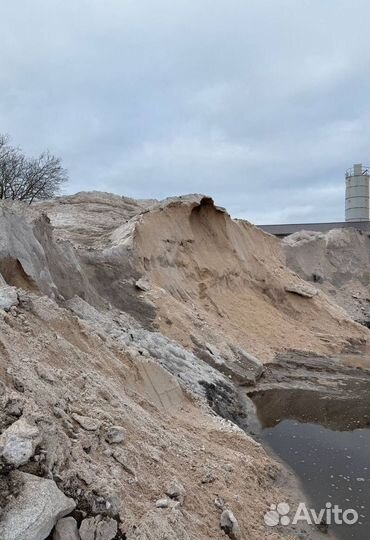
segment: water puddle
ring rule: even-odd
[[[329,525],[325,514],[321,524],[320,531],[328,533],[328,537],[340,540],[369,540],[370,536],[370,386],[368,381],[351,379],[340,384],[340,392],[334,393],[321,392],[307,389],[272,388],[254,392],[251,396],[256,406],[260,429],[260,439],[267,446],[296,473],[313,508],[317,511],[338,505],[341,510],[354,509],[358,514],[358,522],[351,525],[333,523],[334,519],[333,513]],[[351,522],[354,514],[348,514]]]

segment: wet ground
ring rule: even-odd
[[[343,370],[336,376],[329,364],[323,364],[318,372],[310,368],[302,378],[304,367],[300,361],[292,366],[288,360],[286,374],[281,364],[270,372],[257,390],[249,393],[255,404],[260,427],[259,437],[299,478],[312,507],[318,512],[325,508],[325,513],[321,520],[320,530],[332,538],[340,540],[370,540],[370,374],[361,370]],[[342,511],[353,509],[358,513],[358,521],[353,525],[336,524],[331,510],[336,504]],[[352,513],[347,513],[350,522],[357,517]],[[290,510],[289,518],[293,518],[296,508]]]

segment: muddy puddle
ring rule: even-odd
[[[370,540],[370,377],[360,377],[352,372],[336,379],[330,374],[328,388],[316,389],[314,380],[317,374],[313,373],[313,382],[311,386],[300,383],[301,387],[293,387],[292,381],[272,387],[265,383],[257,391],[248,392],[255,404],[259,424],[258,435],[265,447],[270,448],[295,474],[299,480],[312,508],[318,513],[325,508],[319,529],[328,538],[340,540]],[[351,512],[346,514],[346,523],[340,524],[344,516],[336,517],[331,511],[337,505],[341,511],[355,510],[359,519],[354,523],[357,515]],[[290,520],[294,516],[296,508],[292,508],[289,514]],[[320,374],[319,379],[325,379],[325,375]],[[281,367],[278,375],[281,379]]]

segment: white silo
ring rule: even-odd
[[[369,207],[370,208],[369,200],[370,192],[370,185],[369,168],[361,166],[363,164],[356,164],[350,169],[346,171],[346,206],[345,213],[347,222],[369,221],[370,217]]]

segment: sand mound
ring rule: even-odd
[[[312,288],[304,295],[307,285],[285,266],[285,259],[279,241],[247,222],[232,220],[224,210],[215,207],[211,198],[191,197],[180,200],[165,202],[141,216],[135,227],[134,240],[134,251],[148,280],[157,287],[145,295],[159,308],[155,321],[162,332],[174,338],[187,347],[206,348],[207,342],[219,349],[221,356],[235,358],[235,348],[239,347],[258,356],[264,360],[272,357],[276,351],[287,349],[310,349],[319,353],[337,353],[364,339],[367,334],[352,322],[348,316],[326,296]]]
[[[0,204],[0,504],[6,514],[9,500],[17,502],[18,487],[12,479],[12,468],[18,465],[23,473],[52,480],[77,505],[73,515],[80,528],[120,528],[113,540],[167,540],[210,538],[217,540],[227,537],[220,527],[220,517],[224,507],[236,516],[244,538],[280,540],[281,534],[265,527],[262,516],[271,503],[290,499],[283,489],[281,469],[241,428],[248,426],[250,403],[238,385],[253,385],[264,369],[260,361],[272,358],[276,352],[293,348],[327,354],[364,348],[369,333],[322,292],[311,286],[287,268],[280,242],[244,221],[235,221],[209,198],[198,195],[155,201],[137,201],[101,193],[83,193],[29,206],[4,203]],[[36,437],[31,441],[21,432],[13,439],[17,419]],[[181,496],[169,494],[164,508],[163,499],[174,487],[180,485]],[[26,503],[25,516],[32,517],[32,501]],[[54,516],[47,516],[49,529]]]
[[[282,243],[286,256],[286,263],[304,279],[312,283],[318,288],[328,294],[356,320],[364,325],[370,325],[370,237],[354,229],[334,229],[325,234],[306,231],[298,232],[284,239]]]
[[[246,352],[254,354],[264,360],[271,359],[275,353],[288,349],[310,350],[322,354],[335,354],[362,346],[369,334],[353,323],[347,313],[314,286],[310,288],[286,266],[285,255],[279,241],[245,221],[232,220],[224,209],[216,207],[211,199],[200,195],[192,195],[157,201],[137,201],[101,193],[83,193],[38,205],[37,210],[47,212],[54,230],[54,237],[66,245],[73,244],[81,274],[90,286],[81,295],[81,287],[76,284],[74,293],[99,306],[106,302],[133,315],[149,328],[156,329],[212,362],[217,355],[235,362]],[[149,284],[144,292],[134,285],[141,278]],[[210,343],[215,354],[208,352]]]

